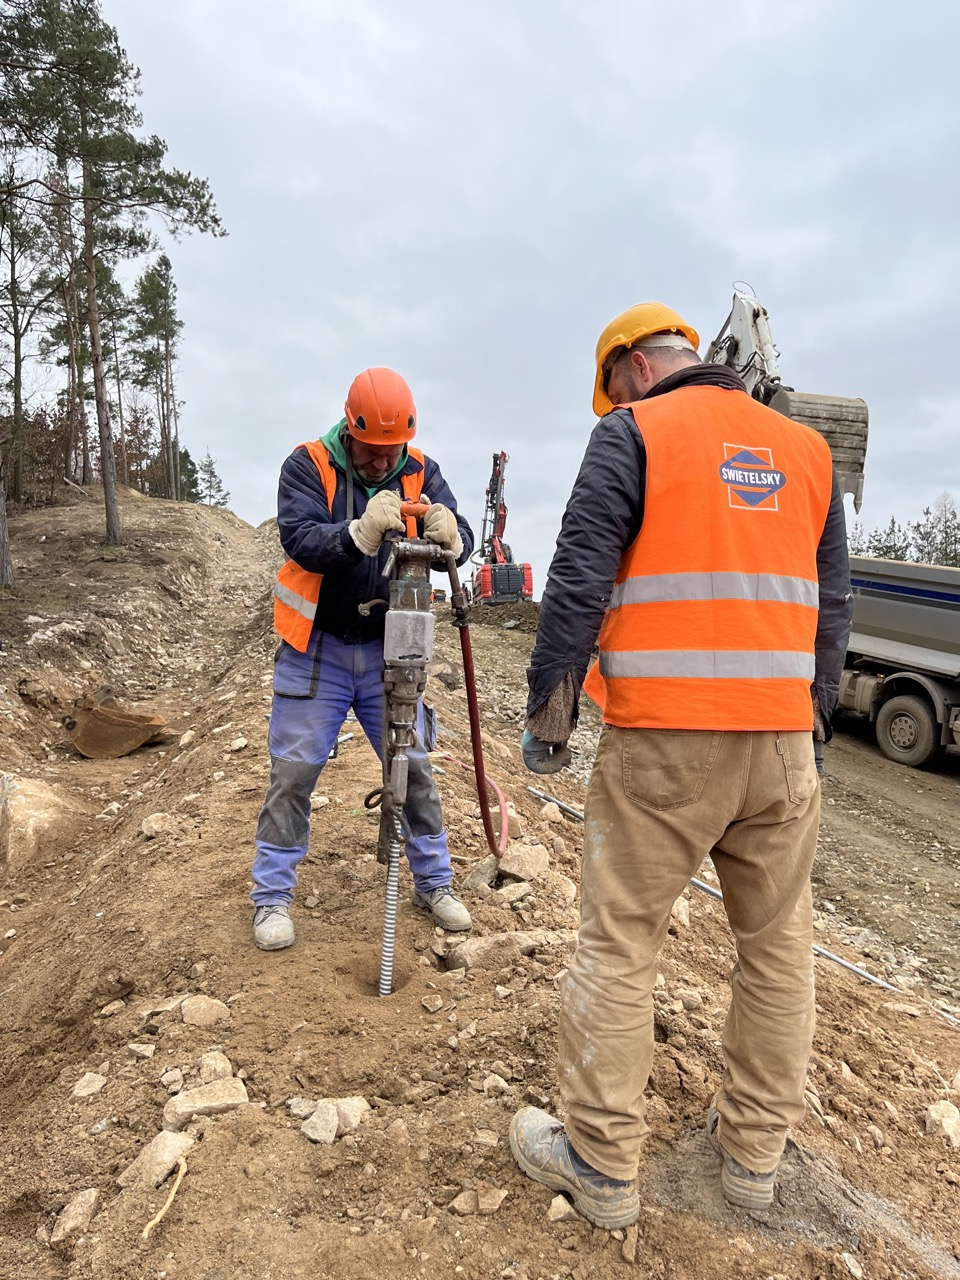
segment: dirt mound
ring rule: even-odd
[[[471,612],[471,625],[515,630],[532,635],[536,633],[539,610],[538,602],[522,602],[515,604],[475,604]]]
[[[184,1280],[453,1276],[520,1278],[650,1275],[660,1277],[960,1277],[960,1148],[927,1126],[938,1104],[960,1103],[960,1031],[935,1010],[957,1013],[958,758],[950,755],[938,773],[900,771],[852,735],[831,751],[817,898],[820,943],[873,971],[894,990],[871,986],[834,965],[818,961],[818,1029],[805,1118],[785,1159],[776,1206],[766,1215],[737,1214],[726,1206],[701,1124],[717,1080],[732,943],[719,905],[691,889],[678,904],[656,994],[658,1051],[651,1087],[652,1140],[642,1169],[640,1230],[611,1234],[547,1214],[552,1197],[518,1173],[505,1140],[510,1114],[526,1101],[556,1107],[556,994],[575,928],[581,827],[532,796],[518,753],[534,605],[475,610],[472,632],[489,770],[515,808],[513,852],[527,861],[527,880],[489,870],[472,778],[465,692],[455,678],[430,682],[442,726],[436,763],[459,877],[476,923],[471,939],[458,949],[406,900],[399,911],[395,995],[376,998],[384,877],[374,857],[375,821],[361,805],[380,769],[357,728],[319,780],[312,841],[294,908],[298,943],[287,952],[261,954],[251,946],[248,895],[252,835],[267,776],[266,735],[271,673],[269,586],[279,551],[269,522],[255,531],[227,512],[154,501],[124,503],[128,545],[120,554],[99,547],[102,514],[94,502],[26,514],[11,521],[19,594],[0,604],[0,851],[7,850],[0,890],[0,1109],[0,1274],[21,1277],[180,1277]],[[69,701],[102,684],[171,723],[170,739],[117,761],[87,761],[72,751],[58,717]],[[549,791],[579,809],[597,725],[586,716],[576,738],[578,769],[549,780]],[[459,635],[438,608],[438,657],[456,671]],[[178,1155],[188,1170],[162,1222],[142,1236],[171,1193]]]

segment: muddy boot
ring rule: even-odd
[[[582,1160],[571,1145],[560,1122],[537,1107],[525,1107],[514,1116],[509,1135],[511,1150],[518,1164],[525,1174],[549,1188],[569,1195],[577,1211],[596,1225],[609,1229],[625,1228],[639,1217],[639,1196],[636,1182],[609,1178]]]
[[[415,905],[431,912],[435,923],[439,927],[449,931],[465,931],[472,928],[472,920],[466,907],[454,892],[450,884],[428,891],[414,893],[412,901]]]
[[[760,1210],[769,1208],[772,1204],[776,1171],[758,1173],[748,1170],[722,1149],[718,1134],[720,1114],[712,1103],[708,1112],[706,1130],[709,1143],[722,1159],[721,1186],[725,1198],[730,1204],[749,1209]]]
[[[258,907],[254,913],[253,934],[255,944],[259,949],[270,950],[282,949],[292,945],[295,938],[294,926],[287,906],[278,904]]]

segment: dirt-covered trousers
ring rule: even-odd
[[[651,1070],[654,1047],[653,993],[659,952],[669,925],[672,905],[707,854],[712,856],[737,945],[730,1007],[722,1039],[725,1067],[717,1099],[720,1141],[725,1151],[750,1170],[767,1173],[777,1167],[789,1127],[802,1118],[804,1082],[814,1027],[811,872],[817,841],[820,799],[811,733],[676,731],[604,727],[586,797],[579,944],[565,980],[560,1019],[560,1079],[567,1133],[577,1153],[608,1177],[634,1179],[647,1132],[643,1094]]]
[[[309,842],[311,793],[337,739],[348,712],[353,709],[371,745],[382,759],[385,708],[382,641],[348,645],[335,636],[317,631],[304,654],[284,644],[275,664],[269,734],[271,777],[257,827],[251,899],[257,905],[290,903],[297,881],[296,868],[306,854]],[[406,852],[416,888],[422,892],[452,883],[451,864],[439,797],[423,742],[423,707],[421,702],[416,747],[408,753],[408,785],[403,822]]]

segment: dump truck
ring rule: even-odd
[[[878,746],[887,758],[916,768],[934,761],[949,744],[960,745],[960,568],[852,556],[851,581],[855,600],[852,630],[839,693],[839,707],[867,716],[875,728]]]

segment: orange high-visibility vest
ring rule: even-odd
[[[278,572],[274,587],[274,629],[280,637],[300,652],[306,652],[315,619],[323,575],[307,571],[289,558]],[[332,513],[337,484],[337,475],[325,446],[319,441],[313,441],[297,447],[305,448],[319,471],[326,495],[329,509]],[[424,456],[421,451],[408,447],[407,454],[420,464],[420,471],[400,476],[403,499],[416,503],[421,496],[424,473]],[[417,533],[415,518],[406,516],[406,536],[415,537]]]
[[[583,689],[600,705],[605,723],[630,728],[800,731],[813,729],[810,685],[814,678],[819,592],[816,556],[832,493],[832,459],[826,442],[815,430],[798,425],[737,391],[714,387],[689,387],[630,405],[646,449],[646,489],[641,532],[623,554],[599,641],[600,657],[587,676]]]

